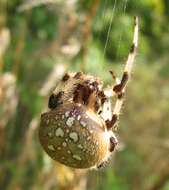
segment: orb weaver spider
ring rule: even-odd
[[[115,79],[116,83],[113,87],[104,89],[102,81],[95,77],[81,73],[83,72],[71,73],[66,73],[49,98],[48,106],[50,110],[48,112],[41,114],[41,122],[39,132],[39,136],[40,142],[43,148],[51,158],[67,166],[75,168],[99,168],[105,165],[115,148],[118,142],[113,130],[119,118],[120,111],[123,103],[126,86],[130,77],[133,64],[135,57],[138,44],[138,18],[135,16],[133,41],[125,66],[121,80],[116,77],[111,70],[110,73],[113,79]],[[116,100],[113,112],[111,110],[111,103],[110,101],[113,96],[116,96]]]

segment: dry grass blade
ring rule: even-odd
[[[31,0],[27,1],[21,5],[19,6],[18,11],[21,12],[28,10],[41,5],[50,4],[55,4],[61,2],[61,0]]]

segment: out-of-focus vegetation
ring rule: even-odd
[[[169,0],[163,0],[111,0],[57,0],[53,1],[49,0],[31,0],[27,1],[17,0],[0,0],[0,190],[18,190],[22,189],[41,190],[84,190],[137,190],[169,190],[169,52]],[[71,169],[52,161],[42,150],[38,142],[37,132],[40,114],[47,106],[47,100],[48,96],[66,70],[73,71],[81,70],[100,77],[107,84],[112,84],[111,76],[108,75],[108,70],[112,69],[120,76],[128,53],[133,33],[133,15],[138,15],[140,20],[139,47],[132,78],[127,90],[125,105],[120,120],[118,130],[120,145],[109,166],[100,171],[83,171]],[[111,29],[106,49],[105,48],[109,25]]]

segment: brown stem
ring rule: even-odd
[[[5,25],[6,21],[6,12],[7,2],[6,1],[2,1],[2,3],[0,0],[0,34],[1,32],[1,31]],[[0,73],[2,73],[4,64],[3,57],[3,56],[0,51]]]
[[[96,16],[97,9],[99,5],[100,0],[94,0],[90,8],[86,14],[86,18],[85,23],[83,27],[83,36],[82,49],[81,47],[82,53],[82,58],[81,71],[84,72],[85,72],[86,59],[88,50],[88,47],[92,31],[91,26],[92,28],[92,24],[95,14]]]
[[[169,165],[167,168],[166,166],[164,170],[163,168],[163,170],[159,176],[158,180],[147,190],[161,190],[167,182],[169,179]]]

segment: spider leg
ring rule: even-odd
[[[130,52],[128,56],[124,70],[124,71],[120,84],[115,85],[113,89],[117,94],[121,93],[123,89],[125,89],[126,86],[128,81],[131,74],[131,72],[134,60],[135,57],[138,44],[138,18],[136,17],[135,16],[134,32],[133,38],[133,42],[131,47]]]
[[[131,75],[131,72],[133,64],[135,57],[138,44],[138,19],[136,16],[134,19],[134,30],[133,41],[128,57],[125,65],[124,72],[120,81],[121,82],[116,81],[119,82],[113,88],[113,90],[117,96],[117,98],[114,109],[113,114],[111,120],[106,120],[107,129],[112,129],[113,127],[116,123],[118,119],[120,112],[121,109],[123,104],[124,98],[123,99],[124,95],[126,86]],[[117,80],[114,75],[115,74],[111,73],[113,78],[114,78]]]
[[[107,87],[109,88],[104,89],[103,94],[104,92],[105,99],[107,99],[111,97],[113,97],[117,94],[116,93],[113,89],[112,87]],[[119,78],[117,78],[113,71],[109,71],[113,79],[115,80],[117,86],[118,85],[122,82],[121,81]]]
[[[112,70],[110,71],[109,71],[112,76],[112,77],[116,82],[116,84],[120,84],[120,82],[121,82],[119,78],[118,79]]]
[[[111,99],[109,99],[113,97],[117,94],[113,91],[113,87],[111,86],[112,87],[108,87],[103,90],[98,93],[100,94],[98,94],[101,101],[101,103],[102,109],[98,111],[99,115],[101,115],[103,119],[104,117],[105,122],[107,120],[111,120],[112,117],[111,106],[112,108],[111,103]],[[120,81],[115,75],[112,70],[111,72],[110,70],[110,75],[111,73],[112,77],[116,82],[117,85],[118,83],[119,85]]]

